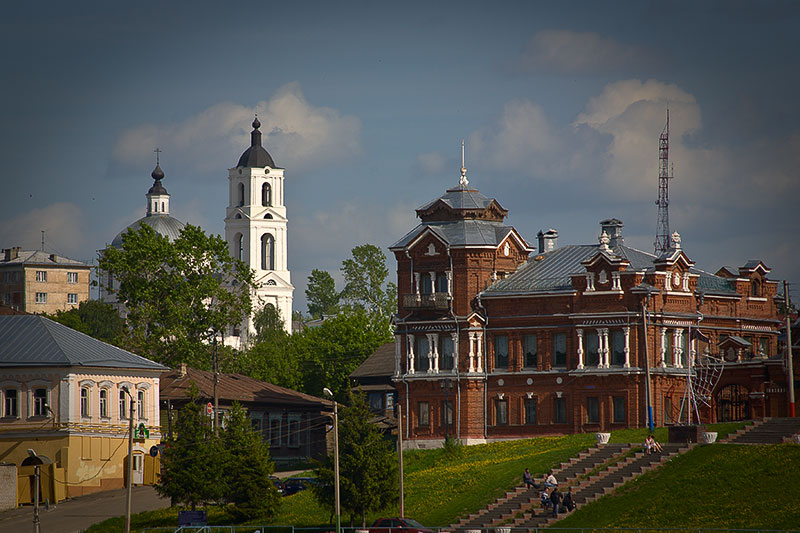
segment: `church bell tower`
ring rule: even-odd
[[[262,146],[260,122],[256,116],[252,124],[251,145],[241,156],[235,168],[229,169],[229,204],[226,210],[225,225],[225,236],[231,255],[254,269],[257,289],[254,300],[254,310],[264,305],[271,305],[278,309],[288,332],[291,332],[293,287],[287,262],[287,219],[284,201],[284,169],[277,167],[271,156]],[[251,318],[240,333],[242,343],[255,332]]]

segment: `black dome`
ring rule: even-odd
[[[153,185],[148,191],[148,195],[167,195],[168,193],[164,186],[162,184],[160,180],[156,180]]]
[[[263,147],[261,142],[260,122],[256,116],[252,124],[254,129],[251,133],[251,145],[241,156],[236,167],[266,167],[277,168],[271,156]]]

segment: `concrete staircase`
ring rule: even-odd
[[[730,434],[720,442],[740,444],[775,444],[793,440],[793,435],[800,433],[800,418],[768,418],[770,419],[758,420],[742,429]]]

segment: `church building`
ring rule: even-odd
[[[624,245],[623,223],[614,217],[600,222],[598,244],[559,246],[557,230],[540,231],[536,248],[504,221],[508,211],[469,184],[462,163],[460,184],[415,210],[421,223],[389,248],[397,260],[398,311],[396,315],[394,381],[402,411],[401,430],[409,447],[439,446],[448,435],[468,443],[569,433],[602,432],[647,426],[651,416],[656,427],[700,419],[706,423],[786,415],[786,371],[777,346],[779,323],[776,305],[777,282],[768,278],[770,268],[757,259],[737,268],[721,268],[715,275],[697,268],[675,232],[669,250],[657,256]],[[693,378],[692,395],[687,395],[687,375]]]
[[[251,144],[241,156],[236,166],[228,170],[229,190],[229,201],[225,217],[225,236],[231,255],[247,264],[255,272],[256,292],[253,304],[255,309],[265,305],[272,305],[279,311],[287,331],[291,333],[293,286],[291,282],[287,256],[287,215],[284,200],[284,169],[277,166],[272,157],[262,145],[261,123],[256,117],[252,123]],[[248,336],[255,333],[252,321],[248,319],[241,329],[232,331],[233,337],[240,337],[240,344],[245,342]],[[225,343],[235,344],[229,336]]]

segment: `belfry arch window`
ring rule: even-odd
[[[262,186],[262,206],[272,206],[272,193],[270,184],[264,183]]]
[[[235,246],[234,253],[237,260],[243,260],[243,234],[237,233],[234,239]]]
[[[273,236],[269,233],[262,235],[261,242],[261,270],[274,270],[274,245],[275,241]]]
[[[238,206],[244,206],[245,201],[244,196],[245,196],[244,191],[244,184],[239,182],[238,187]]]

